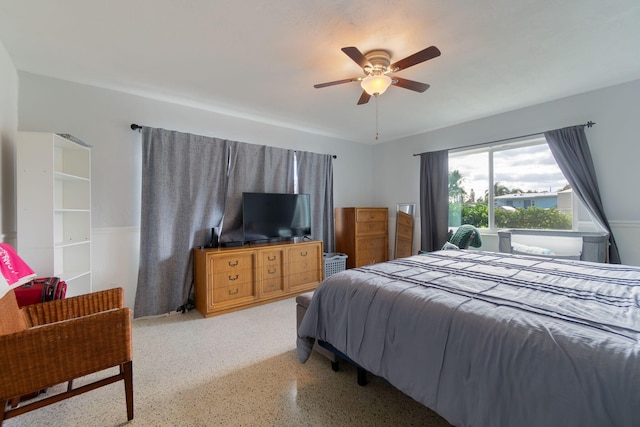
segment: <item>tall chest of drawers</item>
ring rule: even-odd
[[[353,268],[381,262],[388,260],[388,209],[372,207],[347,207],[335,209],[336,251],[347,254],[347,268]]]
[[[323,279],[322,248],[322,241],[257,245],[235,248],[194,249],[195,307],[203,316],[208,317],[245,308],[288,297],[314,289]]]

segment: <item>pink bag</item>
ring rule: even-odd
[[[25,284],[35,278],[36,276],[35,272],[20,258],[12,247],[5,243],[0,243],[0,298],[6,294],[10,290]]]

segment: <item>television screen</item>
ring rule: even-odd
[[[310,196],[306,194],[260,193],[245,192],[242,199],[243,203],[243,228],[245,241],[282,240],[311,235]]]

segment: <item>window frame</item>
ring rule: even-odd
[[[543,134],[538,135],[531,135],[506,142],[500,142],[486,143],[452,149],[448,153],[449,158],[454,157],[460,157],[474,154],[487,153],[488,161],[487,169],[488,175],[488,227],[478,229],[482,232],[495,233],[502,228],[495,227],[495,184],[494,177],[495,173],[494,168],[494,153],[504,151],[540,145],[544,145],[549,146]],[[576,230],[576,223],[574,213],[579,203],[574,196],[572,203],[572,226],[571,230]],[[449,228],[454,228],[456,227],[449,224]],[[551,229],[540,229],[543,230],[553,230]],[[534,202],[531,206],[535,206]]]

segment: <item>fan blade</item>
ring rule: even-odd
[[[393,79],[392,85],[422,93],[427,90],[431,85],[415,81],[400,78],[394,76]]]
[[[358,101],[357,105],[367,104],[371,97],[366,91],[363,91],[361,96],[359,100]]]
[[[360,52],[358,48],[354,47],[345,47],[341,49],[341,50],[355,62],[362,68],[364,69],[365,65],[371,65],[364,55]]]
[[[346,79],[335,81],[325,83],[317,84],[314,85],[314,88],[323,88],[329,86],[330,86],[358,81],[358,78],[348,78],[350,79]]]
[[[432,46],[425,49],[396,62],[389,67],[394,72],[408,68],[412,66],[428,60],[432,59],[441,55],[441,53],[437,47]]]

